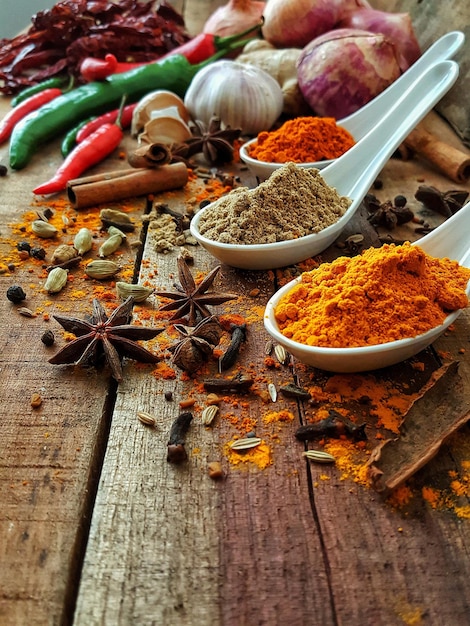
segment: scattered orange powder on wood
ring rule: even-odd
[[[171,380],[176,379],[177,374],[175,370],[166,364],[165,362],[161,361],[156,366],[153,370],[152,374],[156,379]]]
[[[269,412],[263,417],[263,421],[268,424],[268,423],[279,422],[292,422],[295,418],[293,413],[286,409],[279,411],[273,411]]]
[[[225,445],[224,452],[231,465],[236,466],[242,466],[248,464],[254,464],[260,469],[264,469],[271,465],[272,465],[272,452],[270,446],[263,441],[260,445],[242,452],[236,452],[230,448],[230,443]]]

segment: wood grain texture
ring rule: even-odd
[[[468,624],[470,589],[470,528],[468,517],[456,515],[456,505],[468,506],[468,497],[462,494],[450,506],[434,507],[419,494],[429,486],[448,493],[452,475],[461,473],[470,458],[470,429],[465,427],[445,444],[436,457],[413,477],[410,485],[414,495],[406,506],[397,508],[351,477],[344,477],[338,467],[307,464],[294,434],[311,408],[281,398],[274,405],[264,400],[267,383],[322,381],[324,374],[299,367],[265,368],[262,308],[277,286],[277,273],[237,271],[224,266],[216,285],[240,294],[238,301],[220,307],[221,312],[239,312],[250,317],[249,334],[239,363],[256,377],[255,394],[224,401],[213,428],[204,427],[199,419],[205,396],[196,382],[179,376],[169,381],[152,374],[152,367],[125,364],[125,379],[118,388],[104,371],[51,367],[39,335],[46,328],[59,328],[39,316],[29,319],[19,316],[7,298],[0,299],[0,418],[3,424],[0,460],[0,617],[1,626],[95,626],[174,626],[285,626],[402,626],[408,624],[443,626]],[[51,175],[60,160],[57,142],[42,149],[25,171],[10,173],[0,184],[0,260],[16,259],[10,226],[35,206],[30,190]],[[470,316],[467,310],[450,331],[428,351],[423,375],[404,364],[392,369],[391,376],[417,383],[444,359],[459,359],[466,394],[470,388],[469,342]],[[418,159],[409,162],[390,161],[380,175],[384,187],[374,192],[384,200],[403,192],[412,204],[414,192],[422,180],[443,190],[457,187]],[[240,420],[247,415],[272,451],[272,464],[262,470],[254,463],[233,465],[225,445],[241,431]],[[178,401],[195,396],[194,420],[187,437],[189,463],[176,467],[166,462],[166,443],[171,422],[179,411]],[[139,272],[168,289],[175,279],[177,251],[158,255],[148,238]],[[2,293],[13,282],[28,285],[28,306],[41,308],[47,299],[40,289],[43,280],[40,264],[19,265],[14,274],[0,274]],[[189,26],[194,33],[217,2],[178,2]],[[90,291],[82,301],[71,300],[65,292],[54,298],[47,311],[84,315],[89,309]],[[343,235],[365,230],[368,244],[376,242],[363,211]],[[295,421],[266,423],[264,418],[271,409],[290,408]],[[218,483],[207,477],[207,462],[220,459],[227,477]],[[196,248],[194,269],[206,272],[217,264],[215,260]],[[139,408],[157,416],[157,428],[148,429],[135,418]],[[181,208],[187,197],[169,193],[160,199]],[[34,411],[29,398],[37,390],[43,396],[43,405]],[[396,238],[414,235],[407,228],[390,233]],[[113,170],[120,164],[116,155],[103,166]],[[333,245],[321,258],[334,258],[339,250]],[[137,202],[134,215],[141,216],[145,202]],[[164,391],[173,391],[173,402],[164,399]],[[5,164],[7,147],[1,147],[0,157]],[[438,217],[426,214],[426,220],[438,223]],[[8,102],[1,100],[0,112],[7,110]],[[148,309],[154,310],[158,303],[152,298]]]

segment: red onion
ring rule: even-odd
[[[341,119],[357,110],[381,92],[401,74],[394,45],[384,35],[353,29],[336,29],[325,34],[310,42],[302,51],[297,63],[298,83],[305,100],[317,115]]]
[[[406,70],[411,65],[421,56],[421,50],[414,31],[409,13],[389,13],[369,8],[358,8],[350,13],[341,20],[339,27],[358,29],[386,35],[388,39],[394,43],[397,52],[400,68],[402,72]]]
[[[223,37],[236,34],[246,30],[251,26],[256,27],[260,22],[266,5],[264,1],[256,0],[231,0],[226,4],[216,9],[209,17],[205,23],[203,28],[203,32],[212,34]]]
[[[264,24],[262,30],[263,37],[270,43],[278,47],[291,47],[302,48],[316,37],[333,29],[343,17],[358,8],[370,6],[366,0],[269,0],[264,11]]]

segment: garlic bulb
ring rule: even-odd
[[[219,60],[207,66],[198,72],[192,81],[186,93],[184,103],[193,118],[199,120],[208,125],[210,120],[214,115],[220,118],[224,125],[234,128],[241,128],[243,134],[256,134],[264,130],[269,130],[281,114],[283,107],[283,94],[278,82],[266,72],[260,68],[228,60]]]

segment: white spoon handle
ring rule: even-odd
[[[349,116],[338,121],[338,124],[344,127],[355,137],[361,137],[369,132],[399,97],[405,91],[431,66],[440,61],[452,58],[463,45],[466,36],[460,31],[451,31],[440,38],[435,42],[420,56],[418,60],[387,88],[371,101]]]
[[[442,258],[447,257],[459,261],[460,264],[470,268],[470,202],[469,202],[429,234],[416,241],[415,244],[422,248],[426,253],[436,257]]]
[[[355,205],[361,202],[378,174],[391,156],[406,137],[451,87],[458,78],[459,66],[453,61],[441,61],[430,68],[405,91],[392,108],[366,136],[333,163],[321,171],[321,175],[329,185],[336,188],[341,195],[349,196]]]

